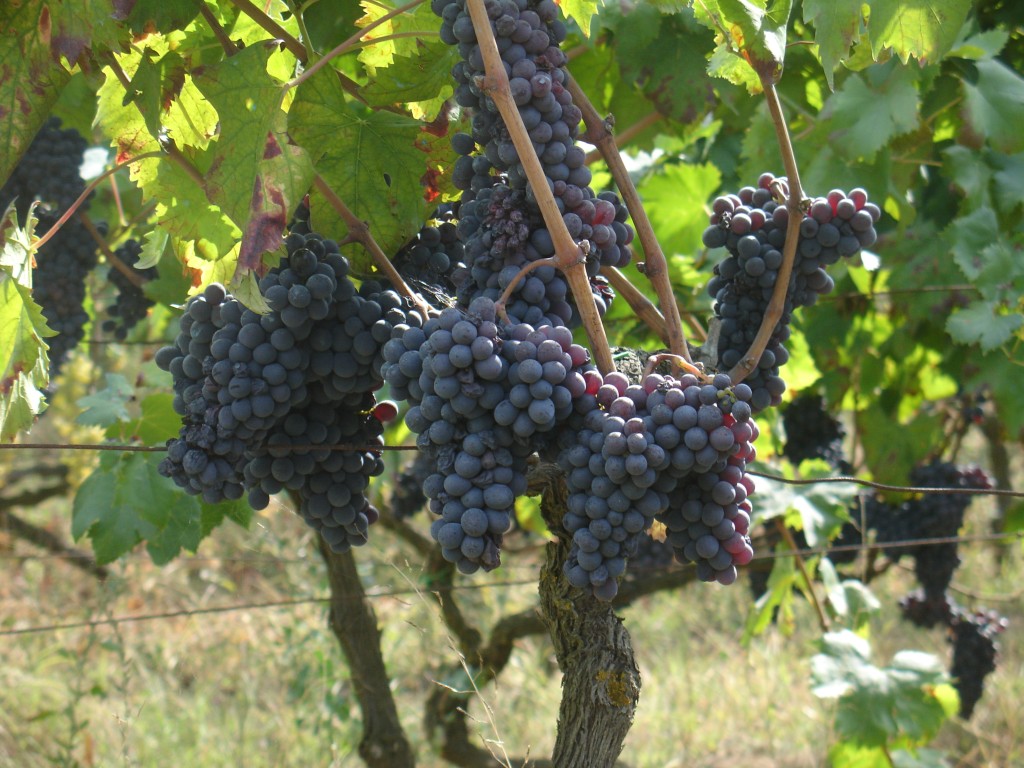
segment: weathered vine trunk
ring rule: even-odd
[[[615,765],[632,722],[639,697],[641,682],[628,632],[609,604],[573,588],[563,576],[562,568],[569,551],[570,539],[561,538],[547,547],[547,558],[540,580],[541,611],[554,645],[557,659],[563,673],[562,694],[552,763],[559,768],[610,768]],[[542,511],[551,531],[561,531],[560,520],[566,509],[567,492],[562,473],[552,467],[542,498]]]
[[[380,646],[380,634],[375,613],[365,598],[365,593],[351,552],[340,554],[332,552],[321,538],[320,549],[328,570],[330,590],[330,623],[345,656],[363,721],[363,735],[359,747],[360,756],[369,768],[414,768],[415,757],[399,720]]]

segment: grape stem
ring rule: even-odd
[[[355,214],[326,182],[320,174],[315,174],[314,186],[340,215],[348,229],[348,235],[359,242],[370,254],[375,264],[396,291],[407,297],[424,316],[431,314],[431,310],[419,294],[415,293],[406,283],[373,237],[367,224],[358,218]]]
[[[775,526],[790,549],[795,553],[793,556],[804,581],[807,593],[818,618],[820,629],[827,633],[830,629],[830,622],[819,600],[803,557],[799,553],[799,549],[789,528],[781,518],[775,518]]]
[[[34,246],[37,250],[47,243],[59,230],[63,225],[78,209],[85,201],[96,187],[112,174],[133,163],[143,159],[162,157],[167,157],[163,151],[152,151],[141,154],[117,164],[105,171],[87,185],[83,191],[64,213],[44,235],[35,242]]]
[[[708,378],[704,371],[692,362],[672,353],[657,353],[648,357],[644,373],[645,377],[652,373],[655,367],[662,362],[667,361],[671,362],[678,368],[694,375],[703,381]]]
[[[425,0],[414,0],[389,12],[365,26],[337,46],[310,66],[300,75],[285,84],[284,90],[295,87],[306,81],[322,68],[326,66],[329,61],[335,57],[358,45],[362,39],[373,29],[410,10],[421,4]]]
[[[585,139],[597,146],[608,166],[632,219],[646,258],[646,274],[656,292],[664,316],[670,351],[688,361],[692,362],[683,330],[679,310],[671,283],[668,277],[667,262],[639,196],[625,166],[611,130],[610,120],[602,118],[571,74],[566,83],[574,101],[581,110],[586,127]]]
[[[636,315],[665,343],[670,343],[665,319],[658,308],[616,267],[603,266],[600,273],[607,278],[620,297],[626,300]]]
[[[761,81],[776,133],[788,182],[789,192],[786,205],[789,215],[782,261],[770,301],[757,334],[744,356],[728,373],[734,385],[743,381],[756,367],[779,321],[783,314],[799,240],[800,225],[803,217],[803,195],[797,163],[779,97],[773,81],[767,75],[761,74]]]
[[[558,268],[565,275],[589,339],[598,369],[604,374],[616,369],[586,271],[585,257],[580,247],[571,237],[558,210],[545,175],[516,105],[511,97],[508,78],[504,69],[483,0],[467,0],[466,5],[470,14],[485,66],[482,88],[494,101],[507,127],[537,201],[545,223],[553,240]]]
[[[529,263],[522,268],[509,283],[499,299],[495,304],[497,313],[508,323],[508,318],[505,310],[506,304],[512,292],[525,276],[535,269],[546,266],[558,268],[558,260],[554,257],[547,257]]]
[[[221,46],[227,56],[231,56],[238,52],[238,49],[212,12],[205,3],[200,3],[200,13],[211,29]]]
[[[137,288],[142,289],[145,282],[139,273],[130,266],[126,264],[112,251],[104,238],[90,218],[85,212],[79,212],[78,217],[81,222],[106,258],[109,265],[113,268],[122,273],[129,282]]]

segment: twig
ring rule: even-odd
[[[101,579],[106,579],[109,574],[108,569],[96,563],[94,559],[87,553],[68,546],[51,532],[22,519],[9,510],[15,507],[33,507],[45,500],[67,492],[69,485],[65,477],[60,483],[39,490],[27,491],[19,495],[0,499],[0,530],[5,530],[14,536],[29,542],[65,559],[72,565]]]
[[[90,218],[85,212],[80,211],[78,217],[81,222],[106,258],[110,265],[125,276],[128,281],[137,288],[141,289],[145,282],[137,271],[125,263],[112,251],[104,238]]]
[[[615,132],[614,137],[615,144],[620,150],[630,142],[638,135],[665,118],[660,112],[653,111],[623,130]],[[585,162],[589,164],[602,157],[601,150],[596,148],[586,155]]]
[[[605,276],[616,291],[630,306],[635,314],[665,343],[669,344],[669,336],[667,330],[665,318],[654,304],[616,267],[603,266],[600,273]]]
[[[231,3],[248,16],[276,39],[280,39],[287,49],[301,62],[306,61],[306,50],[302,43],[292,36],[275,21],[249,0],[230,0]]]
[[[558,268],[558,260],[554,257],[538,259],[529,263],[522,268],[508,284],[496,304],[497,311],[501,316],[505,317],[505,306],[515,287],[531,272],[538,268],[547,266]]]
[[[349,230],[348,234],[357,240],[370,254],[378,268],[397,291],[408,298],[427,317],[430,313],[430,309],[419,294],[413,292],[374,239],[367,224],[355,215],[327,183],[318,172],[314,179],[314,186],[341,216]]]
[[[640,242],[644,251],[646,262],[645,272],[656,292],[665,320],[669,347],[672,352],[692,362],[683,331],[680,315],[674,292],[668,276],[667,262],[649,219],[616,145],[614,137],[606,120],[603,120],[571,74],[565,84],[572,95],[574,103],[581,109],[586,127],[586,139],[597,146],[605,160],[633,221]]]
[[[830,628],[830,622],[819,600],[803,557],[799,553],[793,556],[804,580],[806,588],[818,619],[822,632],[828,632]],[[775,526],[791,550],[798,550],[797,545],[789,528],[781,518],[775,518]]]
[[[761,75],[762,84],[776,133],[788,182],[789,193],[786,204],[789,216],[782,261],[769,305],[764,314],[758,333],[743,358],[728,372],[734,384],[738,384],[755,369],[784,311],[799,238],[800,225],[803,217],[802,203],[803,195],[798,168],[792,144],[775,85],[767,76]]]
[[[200,12],[203,17],[211,28],[214,34],[227,56],[232,56],[238,52],[238,48],[231,40],[226,32],[205,2],[200,2]]]
[[[390,12],[368,24],[359,31],[348,38],[305,70],[302,74],[293,79],[285,85],[284,90],[296,87],[307,80],[329,63],[330,60],[358,44],[361,39],[373,29],[397,16],[410,10],[421,4],[425,0],[412,0],[412,1]]]
[[[117,164],[105,171],[87,185],[80,195],[46,233],[34,244],[37,250],[47,243],[76,211],[98,185],[105,179],[114,173],[131,164],[144,159],[159,157],[164,157],[165,153],[161,151],[153,151],[141,154]]]
[[[487,13],[481,0],[466,0],[485,65],[486,74],[481,87],[494,101],[505,123],[534,193],[547,228],[552,238],[559,267],[567,279],[590,342],[597,366],[603,374],[615,370],[607,338],[586,273],[585,254],[569,234],[547,182],[545,175],[509,89],[509,82],[503,66]]]

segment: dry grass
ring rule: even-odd
[[[0,766],[246,766],[358,766],[359,715],[322,603],[0,637]],[[745,589],[695,586],[678,593],[653,596],[625,610],[644,680],[641,702],[622,758],[634,768],[715,768],[732,764],[758,768],[808,768],[825,765],[831,734],[831,706],[810,695],[807,666],[819,631],[807,605],[799,605],[796,633],[785,638],[774,629],[745,649],[739,642],[750,599]],[[199,558],[182,558],[159,570],[140,551],[126,559],[109,585],[101,586],[58,559],[18,559],[40,553],[18,542],[0,542],[0,629],[325,594],[326,578],[309,533],[297,518],[278,508],[249,531],[226,527],[203,545]],[[560,685],[549,642],[538,636],[521,641],[504,675],[480,692],[493,709],[493,723],[478,702],[471,710],[481,740],[500,740],[510,755],[549,755],[553,743]],[[422,704],[443,666],[457,661],[431,598],[407,593],[374,599],[403,723],[425,766],[442,765],[421,730]],[[1001,660],[971,723],[951,722],[936,741],[964,768],[993,768],[1024,764],[1024,733],[1018,705],[1024,698],[1024,613],[1019,599],[993,605],[1011,617]],[[895,600],[910,586],[909,574],[897,570],[874,586],[885,607],[871,627],[877,662],[883,663],[899,648],[914,647],[946,657],[949,648],[940,632],[916,630],[899,620]],[[358,554],[369,590],[404,590],[418,582],[419,564],[381,530],[373,546]],[[988,596],[1014,595],[1022,582],[1024,563],[1019,546],[1000,570],[982,545],[971,545],[957,583]],[[536,600],[533,586],[495,586],[461,593],[464,610],[483,626]],[[537,565],[526,555],[493,574],[468,580],[472,584],[530,579]],[[62,530],[70,512],[64,500],[31,512],[32,519]]]

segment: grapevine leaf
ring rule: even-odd
[[[219,206],[245,232],[250,213],[255,182],[268,145],[267,136],[280,110],[281,86],[267,73],[267,63],[273,49],[269,44],[251,46],[205,70],[195,83],[214,106],[220,118],[220,135],[212,150],[209,168],[205,174],[206,190],[210,200]]]
[[[170,393],[162,392],[146,396],[140,403],[141,413],[140,417],[128,424],[124,430],[125,434],[140,441],[146,445],[163,444],[168,437],[177,433],[181,425],[181,418],[174,410],[172,405],[174,396]]]
[[[696,18],[715,32],[717,46],[708,70],[711,74],[725,78],[734,83],[745,85],[752,93],[758,89],[762,77],[774,83],[781,74],[785,54],[786,30],[792,6],[792,0],[776,0],[770,3],[766,0],[706,0],[694,5]],[[736,55],[745,66],[729,61],[728,54]]]
[[[1024,324],[1024,316],[1018,312],[1005,312],[1000,303],[995,301],[977,300],[967,307],[957,311],[947,320],[946,327],[953,340],[962,344],[978,344],[984,352],[992,351],[1007,342]]]
[[[580,28],[584,36],[589,38],[591,34],[591,27],[593,18],[597,11],[600,4],[600,0],[562,0],[559,4],[565,16],[573,19]]]
[[[1004,48],[1009,39],[1009,32],[1003,29],[992,29],[972,35],[961,42],[949,52],[948,56],[973,60],[993,58]]]
[[[70,65],[75,65],[85,51],[97,48],[116,50],[120,48],[121,38],[126,36],[112,9],[110,0],[67,0],[64,2],[48,4],[53,15],[52,21],[51,48],[54,59],[59,61],[61,57],[65,57]]]
[[[452,93],[450,70],[457,59],[457,49],[437,41],[424,42],[418,41],[418,50],[416,54],[395,56],[392,65],[378,70],[377,76],[361,91],[370,106],[405,105],[416,119],[433,120]]]
[[[178,489],[157,471],[160,455],[137,452],[105,452],[98,467],[80,486],[74,500],[72,516],[72,533],[76,540],[88,535],[91,540],[98,563],[109,563],[128,552],[140,542],[146,541],[153,561],[158,564],[167,563],[183,548],[194,551],[201,537],[199,502]]]
[[[948,678],[939,659],[933,655],[915,651],[902,651],[896,654],[888,667],[880,668],[870,663],[870,647],[865,639],[848,630],[826,634],[822,641],[822,652],[812,658],[813,693],[821,698],[839,698],[836,727],[840,735],[859,745],[869,747],[883,746],[893,738],[900,737],[915,743],[925,743],[950,716]]]
[[[143,270],[156,266],[160,262],[169,242],[169,236],[167,232],[161,229],[154,229],[144,235],[144,241],[142,251],[135,265],[133,265],[136,269]]]
[[[241,273],[236,270],[235,275],[229,285],[229,291],[246,307],[260,314],[268,314],[271,310],[260,290],[258,280],[254,271]]]
[[[758,599],[748,614],[742,642],[747,643],[768,629],[774,621],[781,627],[784,634],[790,634],[794,627],[794,615],[793,610],[795,590],[800,575],[795,566],[795,559],[791,556],[774,558],[765,593]],[[786,545],[780,545],[779,550]]]
[[[973,82],[967,78],[962,81],[965,98],[965,118],[977,133],[985,137],[992,146],[1002,151],[1010,153],[1024,150],[1024,133],[1020,130],[1024,117],[1024,79],[996,59],[986,59],[974,63],[977,75]]]
[[[691,11],[686,10],[673,14],[663,14],[647,4],[637,4],[629,14],[610,13],[602,20],[615,32],[617,43],[617,58],[623,79],[636,83],[646,97],[653,101],[661,113],[690,123],[704,113],[715,99],[713,88],[703,75],[706,65],[706,57],[711,54],[713,46],[695,22]]]
[[[683,199],[698,201],[709,201],[721,186],[721,173],[713,164],[678,164],[665,167],[661,173],[648,175],[637,190],[648,205],[653,225],[659,234],[659,240],[667,253],[689,254],[693,243],[699,243],[701,235],[707,224],[707,216],[702,206],[696,205],[687,210],[681,210],[676,201]]]
[[[902,423],[896,415],[886,410],[880,399],[873,402],[866,408],[856,414],[857,425],[862,434],[872,434],[874,438],[865,444],[865,458],[877,481],[899,484],[905,480],[913,466],[925,458],[929,450],[931,438],[940,423],[939,417],[934,415],[919,415],[908,423]],[[860,386],[870,386],[862,379]]]
[[[8,178],[48,115],[70,76],[64,68],[51,64],[50,45],[52,30],[51,3],[40,0],[30,0],[20,3],[0,2],[0,40],[4,41],[0,48],[0,145],[5,149],[0,154],[0,180]]]
[[[824,107],[822,117],[831,123],[840,127],[829,135],[829,144],[846,158],[872,162],[877,152],[887,145],[892,138],[912,130],[917,125],[918,97],[914,74],[905,68],[889,68],[887,76],[870,87],[860,75],[852,75],[844,83],[840,90],[831,96]]]
[[[222,524],[225,520],[229,520],[244,528],[249,528],[254,513],[251,507],[244,499],[235,501],[226,501],[216,504],[211,504],[204,502],[200,502],[201,514],[201,533],[203,537],[208,536],[214,529]]]
[[[80,424],[107,427],[118,422],[127,421],[131,418],[126,405],[134,399],[134,390],[131,384],[120,374],[106,373],[105,378],[107,386],[99,391],[81,398],[75,404],[84,410],[74,420]]]
[[[248,223],[242,237],[236,279],[242,271],[254,270],[260,265],[262,255],[279,247],[296,203],[308,192],[313,178],[313,167],[308,155],[302,148],[289,144],[286,137],[268,133],[264,151],[253,186]]]
[[[989,185],[992,179],[993,168],[977,153],[963,146],[953,146],[942,152],[944,159],[944,171],[957,187],[963,192],[965,205],[968,210],[974,207],[984,207],[990,205]],[[967,217],[962,216],[957,222],[957,225]],[[997,230],[993,228],[989,233]]]
[[[976,280],[985,266],[980,254],[992,243],[993,236],[999,229],[995,213],[991,208],[983,207],[965,216],[961,216],[952,223],[949,229],[951,240],[951,248],[954,259],[969,280]]]
[[[814,26],[815,34],[814,40],[818,47],[818,54],[830,89],[834,89],[834,72],[839,63],[848,56],[852,45],[860,39],[860,28],[863,18],[863,0],[803,0],[803,19]]]
[[[121,16],[135,33],[158,31],[164,33],[183,28],[198,15],[200,10],[199,3],[194,0],[134,0],[130,5],[131,9],[127,16]]]
[[[4,237],[2,259],[0,263],[0,373],[0,440],[9,441],[21,430],[29,428],[38,414],[45,408],[45,401],[42,391],[49,383],[49,361],[44,338],[56,335],[47,325],[41,309],[34,301],[31,294],[31,249],[28,232],[17,227],[13,208],[9,207],[0,227]]]
[[[28,220],[24,229],[18,226],[18,220],[13,201],[0,219],[0,269],[5,268],[19,285],[31,291],[32,285],[32,270],[34,259],[34,252],[32,240],[32,232],[36,224],[34,213],[34,204],[29,208]]]
[[[872,0],[871,5],[869,24],[873,56],[877,61],[884,48],[891,48],[905,65],[912,55],[923,63],[938,62],[951,48],[956,40],[971,5],[970,0],[928,0],[916,3],[909,3],[904,0]]]
[[[335,0],[334,2],[306,4],[302,16],[314,49],[321,51],[332,50],[350,37],[358,19],[364,15],[358,0]]]
[[[336,84],[333,73],[326,72],[318,74],[300,86],[289,114],[289,135],[312,154],[316,170],[357,216],[368,224],[371,232],[385,253],[393,253],[417,231],[430,209],[420,190],[434,172],[430,165],[430,142],[435,138],[423,132],[418,122],[397,114],[373,112],[347,102]],[[345,227],[337,212],[318,196],[313,201],[312,218],[320,230],[336,237]]]
[[[362,37],[364,45],[357,57],[371,76],[376,76],[378,68],[391,67],[396,56],[416,56],[419,40],[437,40],[438,19],[431,9],[431,4],[424,2],[411,11],[397,15],[375,27]],[[394,10],[394,6],[375,0],[362,0],[361,4],[365,12],[364,16],[356,22],[358,26],[364,27]]]

